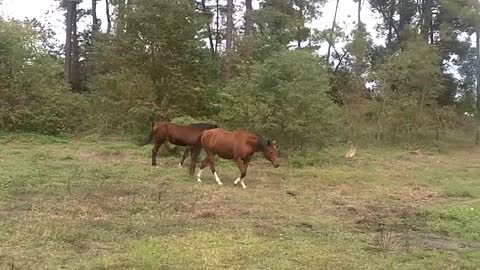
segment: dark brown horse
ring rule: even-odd
[[[150,141],[154,140],[154,146],[152,150],[152,166],[157,166],[157,161],[156,161],[159,149],[160,149],[161,145],[167,141],[175,145],[180,146],[187,146],[184,152],[181,160],[179,164],[180,168],[182,166],[185,159],[188,155],[188,153],[193,150],[193,146],[199,141],[201,132],[209,129],[218,128],[218,125],[206,123],[198,123],[192,124],[185,126],[172,123],[168,122],[157,122],[152,124],[151,133],[150,133],[146,143],[142,144],[144,145],[148,144]]]
[[[248,166],[255,152],[262,152],[264,157],[271,162],[275,168],[279,167],[279,162],[275,142],[265,138],[258,134],[246,131],[241,131],[229,132],[218,128],[204,131],[201,136],[199,141],[194,147],[191,157],[190,174],[194,174],[197,161],[202,148],[203,147],[207,155],[204,161],[203,161],[197,174],[197,181],[201,183],[201,175],[204,168],[209,164],[212,172],[218,184],[222,185],[215,169],[214,160],[215,154],[225,159],[233,159],[240,170],[241,174],[234,182],[234,184],[240,183],[243,188],[246,188],[244,181]]]

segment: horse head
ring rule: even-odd
[[[276,146],[276,141],[274,140],[272,141],[268,139],[266,143],[266,147],[264,148],[263,153],[265,158],[270,161],[275,168],[278,168],[280,165],[278,157],[278,152]]]

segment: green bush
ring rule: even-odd
[[[144,134],[150,127],[150,121],[156,118],[155,116],[159,109],[156,105],[155,101],[154,88],[150,80],[145,75],[119,71],[121,72],[95,76],[92,82],[92,89],[93,93],[88,97],[90,106],[90,112],[88,120],[89,129],[94,131],[102,135],[110,135],[114,134],[121,135],[133,135]]]
[[[82,98],[71,93],[62,78],[62,65],[47,52],[42,34],[34,30],[30,24],[13,21],[0,21],[0,129],[7,131],[20,131],[33,132],[52,135],[56,135],[78,131],[81,126],[85,111],[85,104]]]
[[[19,108],[10,114],[10,123],[10,129],[16,131],[22,131],[53,135],[58,135],[72,133],[80,131],[84,128],[82,119],[87,115],[86,104],[82,97],[69,93],[48,93],[41,97],[36,97],[26,108]]]
[[[320,146],[329,141],[336,128],[335,123],[338,116],[338,108],[327,94],[328,88],[328,75],[319,58],[306,51],[283,51],[275,54],[264,62],[256,64],[247,72],[227,83],[222,92],[222,112],[219,116],[223,123],[232,128],[250,129],[264,134],[279,140],[283,146],[296,148]]]
[[[345,108],[347,121],[354,131],[355,137],[367,137],[368,142],[395,143],[428,143],[436,139],[442,139],[446,131],[456,129],[465,125],[464,116],[456,114],[454,107],[440,107],[437,98],[444,88],[442,74],[439,63],[441,59],[437,50],[417,37],[403,43],[403,49],[397,54],[393,55],[383,63],[379,64],[371,75],[377,86],[375,90],[377,100],[357,99],[349,102]]]

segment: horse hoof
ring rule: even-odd
[[[197,182],[200,183],[203,181],[199,178],[197,178]]]
[[[220,183],[217,184],[220,185],[220,186],[224,184],[220,182]]]
[[[183,167],[182,164],[179,164],[178,167],[179,168],[181,169]]]

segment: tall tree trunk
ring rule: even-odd
[[[110,11],[109,1],[111,0],[105,0],[106,11],[107,27],[107,33],[110,34],[111,32],[112,25]]]
[[[123,16],[124,26],[126,32],[130,32],[135,31],[132,29],[132,25],[128,23],[128,15],[133,13],[132,12],[134,7],[134,4],[135,0],[125,0],[125,11]]]
[[[79,67],[79,48],[78,43],[77,22],[77,5],[75,2],[72,15],[72,46],[71,69],[71,81],[72,87],[74,91],[79,91],[78,79],[79,79],[78,73]]]
[[[434,44],[434,32],[435,34],[434,26],[434,22],[432,8],[430,13],[429,30],[429,34],[430,44]]]
[[[226,49],[227,51],[231,49],[232,48],[233,34],[233,0],[227,0],[227,10],[226,35]]]
[[[425,42],[429,43],[430,31],[432,27],[432,0],[423,0],[422,26],[421,33],[425,41]]]
[[[227,15],[226,36],[226,46],[225,57],[224,62],[223,77],[224,80],[228,80],[231,78],[232,74],[231,52],[233,43],[233,26],[234,28],[233,21],[233,0],[227,0]]]
[[[361,20],[361,14],[362,0],[358,0],[358,4],[357,17],[357,27],[360,28],[362,23]]]
[[[117,14],[115,22],[115,33],[120,36],[125,30],[125,22],[126,4],[126,0],[117,0],[117,7],[116,5],[117,10]]]
[[[387,36],[387,49],[390,46],[393,38],[393,33],[392,28],[390,24],[389,22],[389,24]]]
[[[65,79],[72,87],[72,91],[78,91],[78,86],[77,82],[78,74],[78,69],[79,53],[78,46],[77,23],[77,1],[64,1],[64,5],[67,9],[66,18],[66,31],[65,54],[65,60],[64,67]]]
[[[208,38],[209,39],[210,49],[213,56],[215,54],[215,50],[213,40],[213,36],[211,27],[210,22],[211,24],[210,20],[206,23]],[[207,14],[209,13],[206,7],[206,5],[205,0],[202,0],[201,5],[202,3],[202,11],[205,13],[203,14]]]
[[[72,35],[73,9],[74,3],[70,1],[65,2],[67,12],[66,15],[66,22],[65,20],[66,28],[65,54],[64,71],[65,80],[70,83],[71,81],[71,67],[72,61],[71,57],[72,55]]]
[[[410,14],[407,15],[405,11],[410,3],[408,0],[399,0],[398,4],[399,14],[398,26],[399,32],[402,32],[406,25],[409,21],[409,16]]]
[[[125,27],[125,32],[134,32],[135,30],[132,25],[128,23],[128,16],[132,14],[134,6],[135,6],[135,0],[125,0],[125,12],[123,15],[123,23]]]
[[[251,14],[253,10],[252,1],[253,0],[245,0],[245,6],[246,10],[244,18],[245,20],[245,35],[249,35],[251,33],[252,27],[252,23]]]
[[[388,2],[388,21],[389,27],[387,39],[387,46],[391,44],[393,40],[394,28],[394,17],[396,9],[395,6],[395,0],[391,0],[389,1]],[[399,38],[401,37],[397,36],[398,39],[401,39]]]
[[[476,97],[477,95],[476,104],[477,114],[480,114],[480,26],[479,24],[476,28],[476,56],[477,60],[476,63],[477,67],[476,78]]]
[[[331,51],[331,48],[333,44],[333,34],[335,30],[336,20],[338,9],[339,4],[339,0],[336,1],[336,6],[335,10],[334,17],[332,25],[331,30],[329,37],[330,38],[327,54],[327,64],[329,64]]]
[[[95,33],[99,30],[99,28],[97,16],[97,0],[92,0],[92,32]]]
[[[220,28],[220,21],[219,23],[220,9],[219,0],[216,0],[216,23],[215,44],[215,53],[219,52],[218,51],[218,45],[220,41],[220,32],[219,34]]]
[[[301,47],[301,43],[302,41],[301,36],[301,32],[302,28],[303,27],[299,26],[297,28],[298,33],[296,34],[298,35],[297,38],[297,48],[300,49]],[[299,8],[299,20],[303,20],[303,8],[301,5]]]

